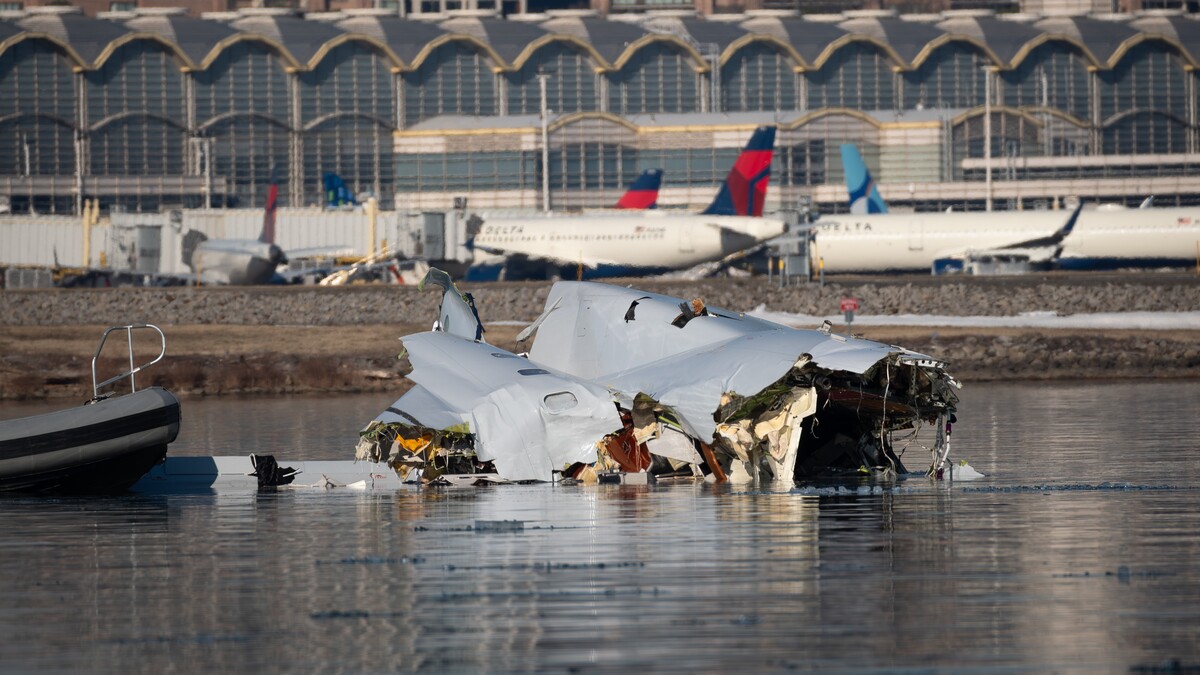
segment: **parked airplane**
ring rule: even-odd
[[[855,147],[849,144],[842,146],[852,210],[858,195],[867,194],[866,204],[878,201],[879,212],[844,215],[823,215],[814,223],[812,259],[827,272],[886,272],[960,268],[966,259],[1004,259],[1033,265],[1069,269],[1106,269],[1195,265],[1200,234],[1200,207],[1150,208],[1149,198],[1137,210],[1105,205],[1086,211],[1049,211],[889,213]]]
[[[268,190],[261,233],[258,240],[211,239],[198,230],[190,230],[184,237],[182,247],[184,260],[200,283],[212,284],[245,285],[265,284],[272,280],[278,266],[287,262],[287,258],[283,251],[274,243],[278,190],[276,178],[273,171]]]
[[[681,269],[733,255],[783,233],[787,226],[780,220],[761,217],[769,178],[775,133],[773,125],[757,128],[709,207],[699,214],[682,215],[650,211],[633,214],[485,220],[472,242],[473,249],[505,257],[494,262],[475,264],[467,272],[467,280],[480,281],[531,276],[579,276],[589,278],[654,274]]]
[[[1061,253],[1064,239],[1075,227],[1080,207],[1071,212],[1051,211],[954,213],[950,212],[908,213],[889,212],[856,148],[848,144],[843,146],[843,161],[847,163],[846,179],[852,207],[857,203],[867,208],[869,212],[820,216],[812,226],[810,256],[816,266],[826,272],[886,272],[925,271],[961,268],[965,260],[972,258],[1001,258],[1039,265],[1047,264]]]

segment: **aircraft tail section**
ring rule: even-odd
[[[642,172],[616,204],[615,208],[622,209],[636,209],[640,210],[656,208],[656,204],[663,173],[662,169],[649,169]]]
[[[338,174],[330,172],[323,173],[323,183],[325,195],[325,206],[329,208],[334,208],[348,205],[352,206],[358,203],[352,193],[346,186],[343,180]]]
[[[769,181],[776,130],[775,126],[761,126],[756,129],[725,180],[712,204],[701,213],[706,215],[750,216],[761,217]]]
[[[850,212],[856,214],[887,213],[888,209],[856,145],[852,144],[841,144],[841,151],[846,183],[849,192]]]
[[[278,195],[278,186],[277,173],[275,167],[272,167],[269,187],[268,188],[263,221],[263,227],[259,239],[260,242],[271,244],[275,243],[275,234],[276,214]]]

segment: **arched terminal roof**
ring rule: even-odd
[[[430,44],[441,40],[448,33],[432,22],[401,19],[393,13],[387,16],[377,15],[353,15],[337,23],[337,27],[348,34],[366,35],[384,44],[406,65],[411,67]]]
[[[716,45],[718,53],[725,53],[730,46],[749,35],[748,31],[737,24],[721,21],[711,21],[702,19],[698,17],[687,17],[679,19],[682,27],[696,44],[702,47],[709,45]]]
[[[156,39],[179,54],[181,65],[204,69],[222,50],[241,40],[261,40],[271,45],[293,68],[310,69],[332,48],[348,40],[360,40],[386,52],[397,68],[414,68],[446,40],[464,40],[486,53],[498,70],[514,70],[550,42],[567,42],[594,60],[598,69],[619,68],[651,41],[673,42],[697,60],[697,70],[708,68],[703,56],[716,44],[723,62],[753,42],[765,42],[790,55],[800,69],[816,69],[852,41],[868,41],[883,51],[898,69],[916,68],[940,46],[956,40],[973,44],[1003,68],[1014,68],[1045,42],[1064,41],[1101,69],[1115,67],[1132,48],[1145,41],[1158,41],[1179,52],[1183,61],[1192,68],[1200,65],[1200,21],[1165,12],[1118,15],[1043,17],[966,12],[901,17],[886,11],[863,11],[827,16],[799,16],[765,12],[709,20],[689,15],[656,15],[608,20],[587,12],[550,12],[545,18],[529,17],[520,21],[470,14],[455,15],[438,23],[402,19],[393,14],[348,11],[340,20],[329,14],[306,19],[286,9],[247,9],[192,18],[166,10],[140,9],[132,14],[111,14],[113,20],[90,18],[71,7],[43,7],[5,15],[9,22],[0,24],[0,50],[30,38],[51,40],[82,68],[98,68],[115,49],[129,40]]]
[[[1197,61],[1200,57],[1200,21],[1186,18],[1178,13],[1171,14],[1149,12],[1132,20],[1129,25],[1141,35],[1147,38],[1158,37],[1176,43],[1185,50],[1193,65],[1197,65]]]
[[[531,44],[547,35],[546,31],[539,27],[531,24],[488,17],[474,17],[465,16],[451,18],[440,23],[439,27],[448,33],[468,35],[487,45],[510,67],[517,66],[517,61]]]
[[[827,22],[810,21],[796,17],[763,16],[750,18],[739,26],[754,35],[770,37],[783,44],[789,46],[802,61],[802,65],[817,67],[828,57],[829,46],[848,35],[847,31],[833,23]]]
[[[152,33],[160,36],[166,41],[178,46],[182,52],[195,66],[200,67],[210,55],[216,47],[239,32],[220,22],[196,19],[179,12],[170,13],[152,13],[140,14],[125,22],[126,26],[133,31],[141,33]]]
[[[591,45],[607,64],[612,64],[618,61],[628,48],[646,36],[648,32],[636,24],[625,22],[608,21],[594,16],[556,16],[552,15],[550,19],[539,24],[540,28],[552,34],[568,35],[587,45]]]
[[[66,46],[85,62],[79,65],[91,65],[109,48],[110,43],[118,40],[131,31],[127,27],[117,22],[87,17],[73,7],[36,8],[25,17],[16,22],[24,31],[46,34],[59,41]]]
[[[265,36],[281,45],[301,64],[308,64],[326,43],[343,35],[343,31],[325,21],[308,21],[290,13],[267,13],[259,14],[249,10],[244,10],[245,16],[231,22],[230,26],[238,31]]]
[[[944,32],[935,26],[924,22],[906,21],[894,16],[866,16],[851,18],[841,23],[840,27],[852,34],[863,34],[873,38],[886,48],[890,49],[904,64],[912,64],[926,47],[930,43],[943,36]]]
[[[1125,42],[1136,35],[1136,30],[1132,28],[1123,20],[1102,20],[1081,16],[1047,17],[1035,23],[1034,27],[1044,34],[1064,36],[1077,44],[1097,60],[1097,66],[1109,63],[1122,47]]]
[[[936,26],[949,35],[957,35],[971,38],[993,54],[1001,63],[996,65],[1009,66],[1025,44],[1037,38],[1041,33],[1030,25],[1022,22],[1002,20],[988,14],[960,13],[947,12],[947,17]]]

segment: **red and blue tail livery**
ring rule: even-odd
[[[701,213],[707,215],[746,216],[762,217],[769,180],[776,130],[775,126],[761,126],[756,129],[725,180],[712,204]]]
[[[618,209],[628,209],[643,210],[656,208],[657,200],[663,173],[663,169],[649,169],[642,172],[630,186],[628,190],[614,206]]]
[[[273,244],[275,239],[276,214],[278,197],[278,174],[276,165],[271,165],[270,182],[268,187],[264,212],[263,226],[258,241],[264,243]]]

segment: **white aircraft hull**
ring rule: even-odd
[[[474,246],[480,250],[544,261],[563,266],[582,265],[588,278],[654,271],[686,269],[705,262],[716,261],[784,233],[786,226],[781,220],[754,217],[641,213],[632,215],[487,220],[474,239]],[[477,274],[473,279],[485,280]]]
[[[815,242],[811,250],[812,260],[827,272],[873,272],[930,271],[934,260],[973,251],[989,250],[1017,242],[1053,235],[1071,215],[1069,211],[1038,211],[1034,212],[1007,212],[880,214],[823,215],[814,225]]]
[[[207,240],[199,244],[193,254],[190,266],[203,283],[235,285],[254,285],[268,283],[273,277],[279,264],[284,258],[282,252],[273,244],[256,241],[226,240]]]
[[[1082,213],[1076,229],[1066,240],[1059,262],[1060,267],[1070,269],[1114,269],[1136,267],[1174,267],[1195,265],[1200,251],[1200,207],[1088,210]]]
[[[823,264],[825,272],[883,272],[930,271],[934,260],[1001,249],[1016,242],[1052,235],[1071,214],[1067,211],[1011,211],[993,212],[838,215],[823,216],[814,224],[813,265]],[[1065,269],[1110,269],[1128,267],[1195,265],[1200,234],[1200,208],[1148,208],[1082,211],[1073,230],[1063,239],[1061,255],[1053,263]],[[1048,260],[1054,252],[1047,250]]]

